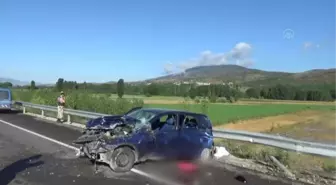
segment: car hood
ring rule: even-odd
[[[86,128],[91,129],[112,129],[119,125],[126,124],[135,124],[135,123],[137,120],[131,117],[126,116],[122,115],[115,115],[111,116],[105,116],[96,118],[91,120],[87,122]]]
[[[11,104],[11,101],[7,99],[2,99],[4,100],[0,100],[0,104]]]

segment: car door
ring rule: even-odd
[[[202,138],[204,134],[204,133],[199,131],[198,126],[198,121],[197,117],[189,114],[183,114],[185,115],[179,117],[184,117],[184,118],[179,130],[180,150],[179,156],[180,154],[181,158],[184,158],[189,159],[197,157],[203,148],[202,143]]]
[[[131,137],[130,143],[134,143],[138,149],[139,155],[140,158],[145,157],[151,157],[151,155],[156,149],[155,136],[153,132],[149,129],[145,128],[143,128]]]
[[[178,138],[178,133],[176,123],[176,117],[177,117],[174,113],[173,116],[176,116],[175,117],[171,123],[167,122],[167,117],[168,119],[169,114],[163,114],[158,117],[153,123],[155,137],[156,149],[155,154],[165,158],[174,158],[176,155],[176,147],[174,143],[175,143],[177,138]]]

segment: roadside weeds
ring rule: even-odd
[[[224,161],[232,165],[246,168],[264,173],[273,175],[277,175],[281,174],[281,176],[306,182],[306,183],[321,184],[336,184],[336,178],[335,174],[336,166],[336,160],[331,158],[299,153],[291,151],[287,151],[282,149],[257,144],[253,144],[245,142],[235,141],[230,141],[222,139],[216,139],[215,142],[217,146],[224,146],[229,152],[232,156],[229,158],[224,159]],[[293,174],[296,176],[294,178],[287,174],[275,164],[271,158],[272,155],[276,159]]]

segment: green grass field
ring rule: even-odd
[[[259,104],[221,103],[196,103],[192,101],[186,102],[183,97],[175,97],[157,96],[149,97],[137,95],[125,95],[124,99],[138,98],[143,99],[146,107],[154,107],[176,109],[180,109],[207,114],[214,125],[224,124],[229,122],[233,122],[241,120],[245,120],[253,118],[258,118],[296,112],[303,110],[335,110],[335,105],[326,104],[322,105],[307,102],[306,104],[298,104],[266,103]],[[139,104],[128,103],[121,101],[117,101],[117,94],[90,94],[92,93],[84,94],[71,94],[67,94],[68,108],[72,108],[75,104],[77,109],[110,114],[117,114],[125,112],[132,106],[138,106]],[[26,92],[16,90],[14,93],[17,100],[26,101],[39,104],[55,105],[58,93],[54,92],[46,92],[42,91]],[[157,101],[147,101],[149,100],[159,100]]]
[[[230,122],[233,122],[239,120],[244,120],[254,118],[258,118],[267,116],[271,116],[288,113],[300,111],[305,110],[335,110],[335,106],[329,105],[312,105],[290,104],[269,104],[247,105],[223,104],[210,104],[209,103],[207,113],[214,125],[223,124]],[[188,104],[190,105],[184,104],[146,104],[145,107],[154,107],[174,109],[182,109],[202,113],[202,104]]]

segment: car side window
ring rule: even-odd
[[[166,128],[175,128],[176,124],[176,115],[172,114],[166,114],[162,115],[155,120],[153,121],[152,125],[152,129],[154,130],[159,128],[160,129],[166,126],[168,127]]]
[[[196,129],[194,128],[198,129],[199,123],[198,119],[194,116],[190,115],[185,115],[184,118],[182,126],[183,129],[189,129],[193,128]]]

